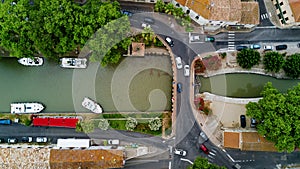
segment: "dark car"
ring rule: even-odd
[[[2,138],[0,138],[0,143],[5,143],[5,140]]]
[[[286,50],[287,49],[287,45],[278,45],[274,48],[276,48],[276,50]]]
[[[124,10],[121,10],[121,13],[128,16],[132,16],[134,14],[132,12]]]
[[[299,44],[298,42],[297,47],[300,48],[300,43]]]
[[[247,49],[249,47],[245,46],[236,46],[236,50],[239,51],[244,50],[242,49]]]
[[[21,139],[23,143],[28,143],[32,142],[33,138],[32,140],[32,137],[22,137],[22,139]]]
[[[245,128],[246,126],[246,119],[245,115],[241,115],[240,118],[240,123],[242,128]]]
[[[255,118],[251,118],[250,122],[251,120],[250,126],[251,128],[255,128],[257,123],[257,122]]]
[[[147,17],[145,17],[144,19],[144,23],[145,22],[149,24],[154,24],[155,22],[155,20],[151,18]]]
[[[215,40],[215,38],[213,37],[206,37],[205,40],[207,42],[214,42]]]
[[[207,147],[203,144],[202,145],[201,143],[200,148],[205,154],[209,154],[209,151]]]
[[[177,92],[180,93],[182,92],[182,84],[181,83],[177,83]]]

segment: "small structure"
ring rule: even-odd
[[[45,126],[58,127],[75,128],[76,128],[76,125],[79,120],[79,117],[73,116],[38,116],[33,118],[33,126]]]
[[[78,139],[72,138],[69,138],[65,139],[58,139],[57,142],[57,147],[64,148],[89,148],[90,146],[90,139]]]
[[[144,57],[145,53],[145,45],[144,43],[132,42],[133,43],[129,46],[128,50],[128,54],[125,56],[135,56]]]

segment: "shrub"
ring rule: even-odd
[[[135,118],[129,117],[127,121],[126,122],[125,126],[127,130],[132,131],[136,128],[138,122],[137,121]]]
[[[156,118],[154,118],[150,120],[148,125],[151,130],[155,131],[159,130],[162,125],[161,118],[160,120],[157,116]]]
[[[98,125],[98,127],[102,130],[107,130],[109,127],[109,123],[107,119],[100,119]]]
[[[226,54],[228,53],[224,52],[220,54],[221,58],[223,59],[228,55]]]

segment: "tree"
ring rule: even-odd
[[[266,71],[271,72],[275,72],[275,73],[279,72],[279,71],[283,66],[285,62],[283,55],[277,52],[269,52],[265,53],[263,60],[263,63]]]
[[[149,120],[149,124],[148,125],[151,130],[155,131],[159,130],[162,125],[161,118],[160,120],[157,116],[156,118],[152,118],[154,119]]]
[[[100,119],[98,125],[98,127],[102,130],[107,130],[109,127],[110,126],[108,120],[106,119]]]
[[[127,130],[132,131],[134,130],[138,123],[136,119],[131,117],[129,117],[126,122],[125,126]]]
[[[82,122],[78,122],[76,125],[76,131],[79,132],[90,133],[94,131],[94,125],[92,121],[83,122],[82,120]]]
[[[157,1],[154,7],[155,12],[164,12],[165,4],[162,0],[157,0]]]
[[[298,53],[294,53],[296,54],[293,54],[287,57],[286,61],[283,68],[287,76],[294,78],[298,78],[300,75],[300,54]]]
[[[246,112],[247,116],[253,117],[260,122],[257,126],[257,130],[259,134],[265,136],[266,139],[274,142],[276,147],[279,151],[283,151],[292,152],[295,148],[300,146],[300,113],[299,115],[300,109],[299,103],[300,101],[300,83],[292,89],[289,89],[287,93],[282,94],[276,89],[272,85],[269,81],[264,87],[262,94],[263,98],[256,103],[251,102],[246,105]]]
[[[198,156],[195,160],[193,165],[188,167],[190,169],[226,169],[226,167],[220,166],[218,166],[214,164],[210,164],[208,161],[208,159],[199,157]]]
[[[249,69],[253,67],[255,65],[259,64],[260,60],[260,55],[258,51],[251,49],[244,49],[238,53],[237,56],[237,61],[239,65],[240,66],[245,69]]]

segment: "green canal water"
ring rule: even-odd
[[[154,111],[171,110],[171,92],[172,88],[171,63],[169,56],[149,56],[142,58],[124,58],[118,66],[103,68],[96,63],[90,63],[87,69],[62,69],[57,62],[46,60],[43,66],[39,67],[29,67],[23,66],[18,63],[16,58],[4,58],[0,59],[0,112],[10,112],[10,103],[15,102],[42,102],[46,107],[45,112],[87,112],[81,105],[82,98],[87,96],[95,100],[100,103],[106,112],[123,111]]]
[[[199,77],[201,82],[200,92],[209,92],[218,95],[232,97],[243,98],[247,98],[260,97],[260,94],[263,89],[264,85],[268,82],[272,82],[273,86],[281,92],[286,92],[290,88],[297,85],[300,81],[300,80],[286,79],[278,79],[273,77],[255,74],[239,73],[235,73],[233,74],[217,75],[209,78]]]

